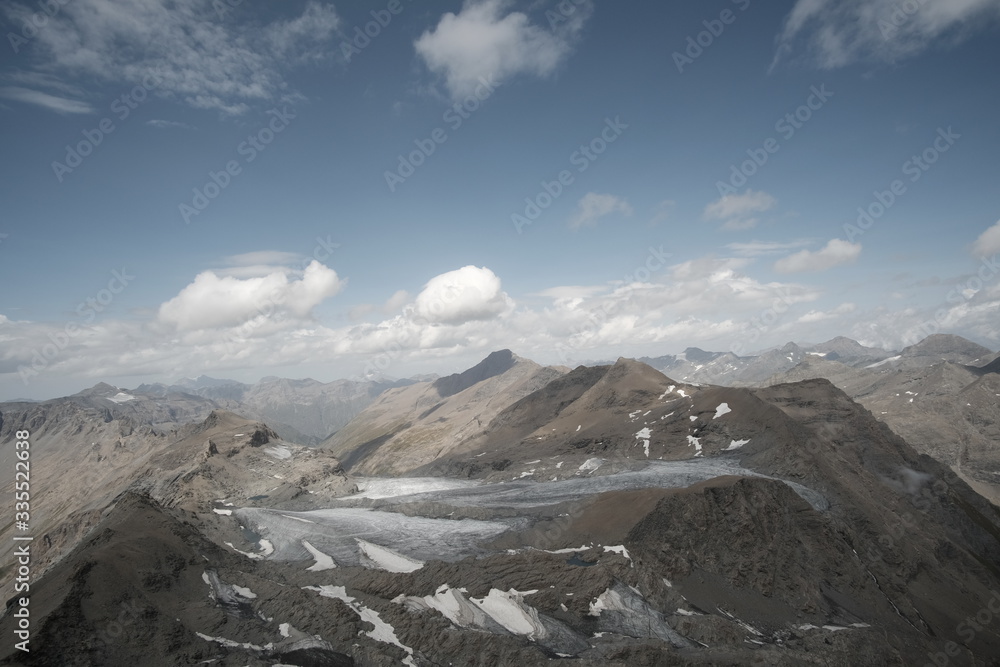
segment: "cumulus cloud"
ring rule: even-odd
[[[778,260],[774,265],[774,270],[783,273],[815,272],[828,270],[837,266],[854,262],[860,254],[862,247],[860,243],[852,243],[839,239],[831,239],[823,248],[818,251],[803,250]]]
[[[473,92],[483,78],[505,80],[511,77],[526,74],[547,77],[568,55],[592,9],[590,1],[569,4],[575,10],[561,21],[555,22],[550,31],[532,23],[523,12],[507,11],[512,3],[508,0],[467,0],[458,14],[449,12],[443,15],[436,27],[423,33],[415,42],[416,52],[431,71],[444,77],[447,89],[454,99],[461,99]]]
[[[999,221],[987,229],[979,236],[973,245],[973,254],[978,257],[990,257],[1000,252],[1000,219]]]
[[[283,75],[290,64],[320,59],[336,52],[332,40],[340,21],[332,6],[310,0],[300,15],[260,26],[239,20],[241,11],[223,3],[207,3],[200,0],[75,0],[60,4],[60,10],[48,18],[46,26],[23,48],[32,50],[41,71],[75,77],[86,75],[122,86],[143,85],[161,95],[177,99],[195,108],[215,110],[229,116],[247,112],[252,104],[290,95]],[[15,26],[30,18],[36,8],[13,2],[0,9]],[[79,102],[68,104],[41,97],[44,93],[34,91],[33,104],[63,105],[67,112],[90,106]]]
[[[431,279],[417,296],[413,305],[413,315],[421,320],[435,324],[459,324],[471,321],[494,319],[512,306],[512,301],[501,288],[501,281],[489,268],[470,266],[441,274]]]
[[[632,214],[632,208],[625,200],[613,195],[590,192],[580,199],[575,212],[569,222],[569,227],[575,230],[585,227],[594,227],[602,217],[616,213],[627,216]]]
[[[730,230],[743,230],[755,227],[759,219],[752,214],[768,211],[777,204],[776,198],[765,192],[748,189],[744,194],[727,195],[707,205],[703,213],[703,218],[707,220],[724,220],[723,229]]]
[[[324,300],[340,292],[341,282],[335,271],[314,260],[308,266],[299,280],[292,279],[284,272],[278,271],[265,276],[242,279],[230,276],[220,276],[212,271],[202,272],[174,298],[162,304],[158,312],[158,320],[182,331],[189,331],[236,326],[259,317],[268,318],[280,313],[300,320],[309,317],[312,309]]]
[[[799,48],[810,54],[822,68],[832,69],[860,61],[895,62],[922,52],[937,42],[956,43],[1000,18],[1000,4],[993,0],[921,0],[917,2],[901,2],[897,0],[798,0],[786,18],[777,42],[777,52],[772,67]]]
[[[244,279],[206,271],[149,317],[116,318],[108,308],[93,319],[73,315],[69,321],[44,323],[13,320],[0,313],[0,396],[56,396],[64,388],[129,377],[169,379],[203,373],[231,376],[233,370],[260,375],[266,370],[281,373],[301,364],[305,372],[331,379],[377,371],[399,376],[413,372],[413,363],[431,372],[473,363],[492,350],[507,347],[539,362],[573,365],[598,359],[671,353],[693,344],[711,350],[756,350],[794,340],[814,340],[842,333],[869,345],[898,349],[936,331],[955,332],[981,342],[1000,345],[995,316],[1000,303],[1000,280],[986,280],[974,273],[941,282],[939,295],[922,306],[884,307],[863,311],[852,303],[824,300],[822,289],[786,280],[766,282],[747,273],[755,266],[752,258],[708,256],[649,269],[649,275],[591,285],[555,285],[528,295],[518,304],[502,290],[500,278],[487,268],[469,266],[434,277],[411,299],[402,289],[361,314],[383,313],[382,321],[327,325],[310,315],[310,309],[340,288],[335,272],[316,262],[304,271],[284,270]],[[249,253],[227,259],[253,266],[291,259],[283,253]]]

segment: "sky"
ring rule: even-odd
[[[996,157],[1000,143],[1000,0],[723,0],[695,3],[613,2],[606,0],[508,0],[339,2],[236,0],[2,0],[0,9],[0,399],[54,397],[104,381],[125,387],[204,374],[252,382],[268,375],[322,380],[456,372],[502,347],[541,363],[573,366],[590,360],[678,353],[690,346],[745,354],[790,342],[817,343],[839,335],[897,350],[935,332],[956,333],[996,350],[1000,347],[1000,187]]]

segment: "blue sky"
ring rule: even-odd
[[[547,364],[675,352],[690,346],[746,353],[790,341],[819,342],[840,334],[895,350],[934,331],[955,332],[995,349],[1000,348],[1000,206],[997,201],[999,1],[719,1],[681,7],[666,3],[575,0],[343,3],[239,0],[55,0],[50,4],[0,2],[0,139],[3,210],[0,227],[0,398],[55,396],[105,380],[124,386],[203,374],[252,381],[269,374],[320,379],[460,370],[500,347]]]

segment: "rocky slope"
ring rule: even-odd
[[[828,379],[864,406],[917,449],[945,463],[994,503],[1000,504],[1000,411],[1000,377],[995,360],[980,368],[969,364],[991,359],[993,355],[972,343],[956,337],[939,336],[927,338],[924,345],[907,348],[897,361],[870,368],[852,368],[838,362],[811,358],[785,372],[776,375],[763,384],[784,383],[819,377]]]
[[[221,410],[210,413],[203,421],[166,434],[155,433],[150,425],[133,426],[134,413],[115,418],[105,412],[97,416],[73,401],[52,404],[32,404],[24,410],[5,411],[0,432],[0,460],[5,463],[2,488],[13,496],[14,432],[23,429],[30,431],[31,455],[31,534],[38,536],[32,567],[39,573],[68,551],[92,528],[110,501],[128,488],[141,490],[159,502],[191,510],[207,511],[225,502],[249,505],[264,501],[273,506],[312,507],[355,489],[335,458],[327,452],[283,442],[265,425]],[[6,585],[12,576],[11,556],[15,526],[11,521],[0,530],[0,557],[5,565],[0,574],[0,584]]]
[[[462,373],[387,391],[355,419],[321,445],[343,461],[345,467],[354,474],[403,474],[464,446],[463,442],[471,435],[479,432],[499,412],[515,401],[536,390],[563,374],[563,369],[542,366],[503,350],[492,354],[472,368]]]

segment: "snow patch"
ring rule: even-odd
[[[247,599],[254,599],[258,596],[248,588],[236,585],[232,585],[232,589],[240,596]]]
[[[206,641],[214,642],[230,648],[241,648],[258,652],[269,651],[273,649],[273,644],[269,643],[263,646],[256,645],[248,642],[242,643],[220,637],[214,637],[198,632],[194,633],[200,638]]]
[[[584,463],[579,466],[578,470],[584,472],[597,470],[603,463],[603,459],[594,457],[594,458],[587,459]]]
[[[320,596],[342,600],[346,604],[365,622],[370,623],[374,626],[373,630],[363,633],[377,641],[397,646],[405,651],[409,655],[402,663],[416,667],[412,658],[413,649],[401,643],[395,634],[394,628],[380,618],[379,614],[358,602],[352,597],[347,595],[345,587],[341,586],[324,585],[319,587],[308,586],[303,589],[316,591]]]
[[[288,447],[281,445],[267,447],[263,450],[265,454],[280,460],[286,460],[292,457],[292,452]]]
[[[642,441],[644,448],[645,455],[648,459],[649,455],[649,451],[651,434],[651,428],[645,427],[635,434],[635,438]]]
[[[627,559],[631,561],[630,555],[627,549],[624,545],[619,545],[617,546],[604,546],[603,548],[604,552],[611,552],[618,553]]]
[[[729,446],[721,451],[730,451],[738,449],[750,442],[750,438],[745,440],[732,440]]]
[[[214,508],[213,511],[215,513],[221,515],[229,516],[232,515],[232,510],[228,509],[222,509]]]
[[[716,412],[713,418],[714,420],[732,411],[726,402],[722,402],[716,409]]]
[[[320,571],[337,568],[336,563],[332,557],[320,551],[307,541],[302,540],[302,544],[313,557],[316,562],[305,570],[309,571]]]
[[[424,566],[423,562],[406,556],[387,548],[355,537],[358,544],[363,564],[369,567],[397,573],[406,573],[415,571]]]
[[[878,367],[883,365],[900,359],[902,355],[897,355],[869,365],[865,366],[865,368],[869,369]]]
[[[471,601],[503,627],[513,634],[522,635],[532,639],[538,639],[547,636],[547,631],[539,619],[537,610],[523,603],[522,594],[513,589],[507,592],[494,588],[485,597],[480,599],[472,598]]]
[[[124,392],[120,392],[115,395],[111,397],[107,397],[107,399],[118,404],[132,400],[136,398],[135,396],[128,394]]]

